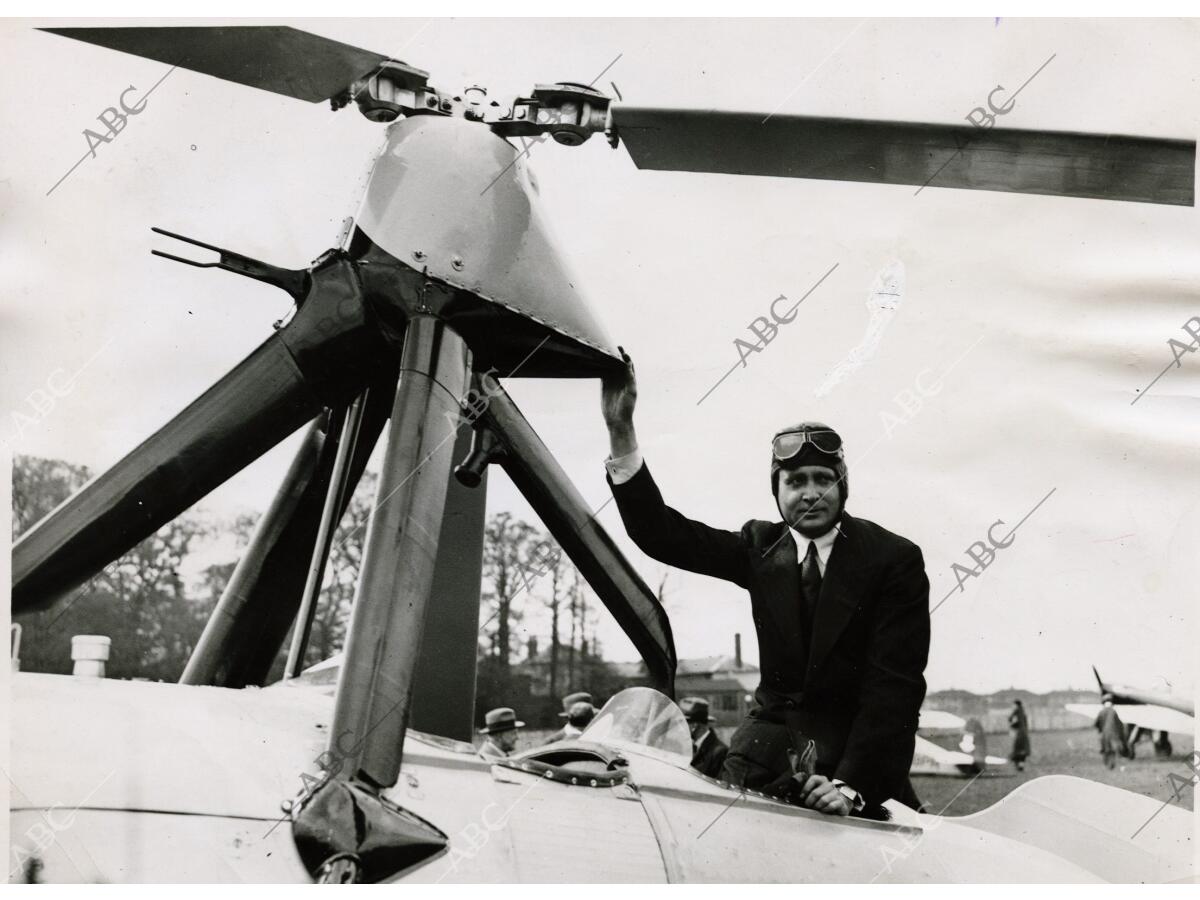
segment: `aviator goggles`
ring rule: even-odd
[[[801,430],[785,432],[775,436],[772,443],[772,450],[775,460],[782,464],[794,461],[802,452],[806,444],[811,443],[817,451],[844,460],[843,444],[840,437],[835,431],[822,429],[823,430]]]

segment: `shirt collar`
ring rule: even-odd
[[[797,546],[798,561],[802,563],[807,554],[809,543],[815,543],[820,567],[823,572],[835,542],[840,532],[840,525],[836,523],[827,532],[813,539],[809,538],[790,526],[789,528]]]

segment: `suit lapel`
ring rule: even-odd
[[[820,595],[816,611],[805,682],[807,688],[814,674],[824,661],[857,607],[857,586],[862,564],[855,523],[851,517],[843,515],[841,523],[842,532],[836,539],[823,576]]]
[[[781,522],[782,535],[774,539],[762,573],[764,597],[766,597],[784,646],[795,646],[802,640],[803,634],[800,613],[800,576],[796,543],[788,528]]]

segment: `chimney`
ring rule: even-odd
[[[75,635],[71,641],[71,653],[74,664],[73,674],[76,676],[101,678],[105,677],[105,664],[109,657],[111,640],[108,636],[90,635]]]
[[[740,633],[735,633],[734,639],[735,653],[735,670],[741,670],[743,667],[741,641],[741,637]]]
[[[535,660],[538,652],[538,645],[536,636],[529,636],[527,644],[528,658],[531,660]]]

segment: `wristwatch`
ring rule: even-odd
[[[833,779],[831,783],[838,789],[838,791],[850,801],[852,812],[860,812],[865,806],[865,801],[860,793],[841,780]]]

